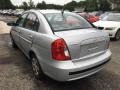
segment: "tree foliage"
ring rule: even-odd
[[[77,7],[85,7],[86,5],[86,1],[81,1],[77,3]]]
[[[98,11],[98,4],[97,0],[86,0],[85,4],[86,2],[85,11]]]
[[[29,7],[27,3],[28,2],[23,2],[21,6],[21,8],[23,8],[25,10],[29,9]]]
[[[120,4],[120,0],[111,0],[109,1],[115,4]]]
[[[31,0],[29,0],[28,4],[29,6],[28,5],[29,9],[35,8],[34,2]]]
[[[99,0],[99,6],[100,4],[99,10],[103,11],[107,11],[111,10],[111,6],[110,2],[107,1],[109,0]]]
[[[77,2],[76,1],[72,1],[68,3],[63,7],[66,9],[70,11],[74,11],[75,6],[76,8]]]
[[[52,4],[46,4],[45,0],[44,2],[43,0],[42,3],[38,3],[36,6],[36,8],[43,9],[62,9],[63,7],[64,6]]]
[[[36,7],[40,9],[46,9],[47,7],[47,5],[45,1],[42,1],[42,3],[38,3]]]
[[[73,0],[70,2],[64,5],[47,4],[46,3],[45,1],[40,2],[42,3],[37,3],[37,5],[34,5],[34,4],[33,0],[29,0],[29,2],[25,2],[25,1],[21,4],[23,5],[17,6],[15,7],[17,8],[24,9],[24,10],[36,8],[39,9],[65,9],[70,11],[74,11],[75,8],[78,7],[76,8],[80,7],[85,8],[85,11],[96,11],[100,10],[105,11],[111,10],[111,6],[110,1],[113,3],[119,4],[118,5],[119,7],[120,1],[120,0],[86,0],[77,2]],[[0,0],[0,9],[11,9],[15,8],[12,4],[10,0]]]
[[[11,2],[10,0],[0,0],[0,9],[14,9],[15,7]]]

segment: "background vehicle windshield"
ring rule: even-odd
[[[120,21],[120,15],[109,15],[105,16],[102,20],[103,21]]]
[[[54,30],[54,31],[69,30],[81,29],[88,28],[92,28],[92,25],[84,19],[78,15],[77,14],[69,13],[63,13],[65,14],[59,13],[49,13],[45,14],[45,16],[50,24]]]

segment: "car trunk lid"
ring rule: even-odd
[[[90,55],[101,52],[106,50],[106,45],[107,47],[106,41],[105,34],[100,31],[96,30],[92,28],[90,28],[88,29],[73,30],[65,31],[55,32],[55,36],[56,35],[61,38],[63,38],[66,42],[68,46],[68,48],[70,52],[71,58],[75,60],[76,59],[81,59],[89,56]]]

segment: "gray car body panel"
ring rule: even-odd
[[[12,37],[18,46],[24,53],[29,59],[30,57],[30,55],[29,55],[31,51],[34,52],[38,59],[42,69],[45,74],[54,79],[60,81],[69,81],[74,80],[88,76],[93,74],[97,72],[103,68],[103,65],[100,66],[100,67],[87,71],[86,72],[73,75],[69,75],[70,72],[74,72],[83,70],[89,68],[94,67],[107,61],[111,58],[111,53],[109,49],[107,49],[107,45],[109,42],[109,38],[108,34],[102,31],[97,30],[93,28],[83,29],[74,30],[66,31],[54,32],[50,29],[52,29],[46,19],[43,14],[47,12],[52,13],[61,12],[59,11],[51,11],[47,10],[43,11],[31,10],[24,13],[33,13],[38,17],[40,24],[38,32],[32,31],[33,30],[28,30],[24,28],[15,26],[12,27],[11,32]],[[68,47],[72,60],[64,61],[57,61],[52,59],[51,50],[51,45],[57,38],[63,38],[65,41]],[[99,47],[97,47],[91,44],[92,47],[90,47],[86,49],[87,45],[90,46],[88,45],[91,43],[99,45]],[[104,41],[102,46],[102,43],[96,43],[102,41]],[[89,48],[90,52],[88,53],[87,49],[88,50]],[[82,47],[83,51],[81,53],[81,49]],[[83,46],[85,46],[86,44],[86,47]]]

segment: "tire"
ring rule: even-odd
[[[115,40],[120,40],[120,30],[118,30],[115,36]]]
[[[32,67],[33,71],[34,74],[36,79],[43,79],[45,75],[44,74],[38,61],[37,57],[33,54],[31,58]]]
[[[11,41],[13,49],[14,48],[18,48],[12,37],[11,36]]]

